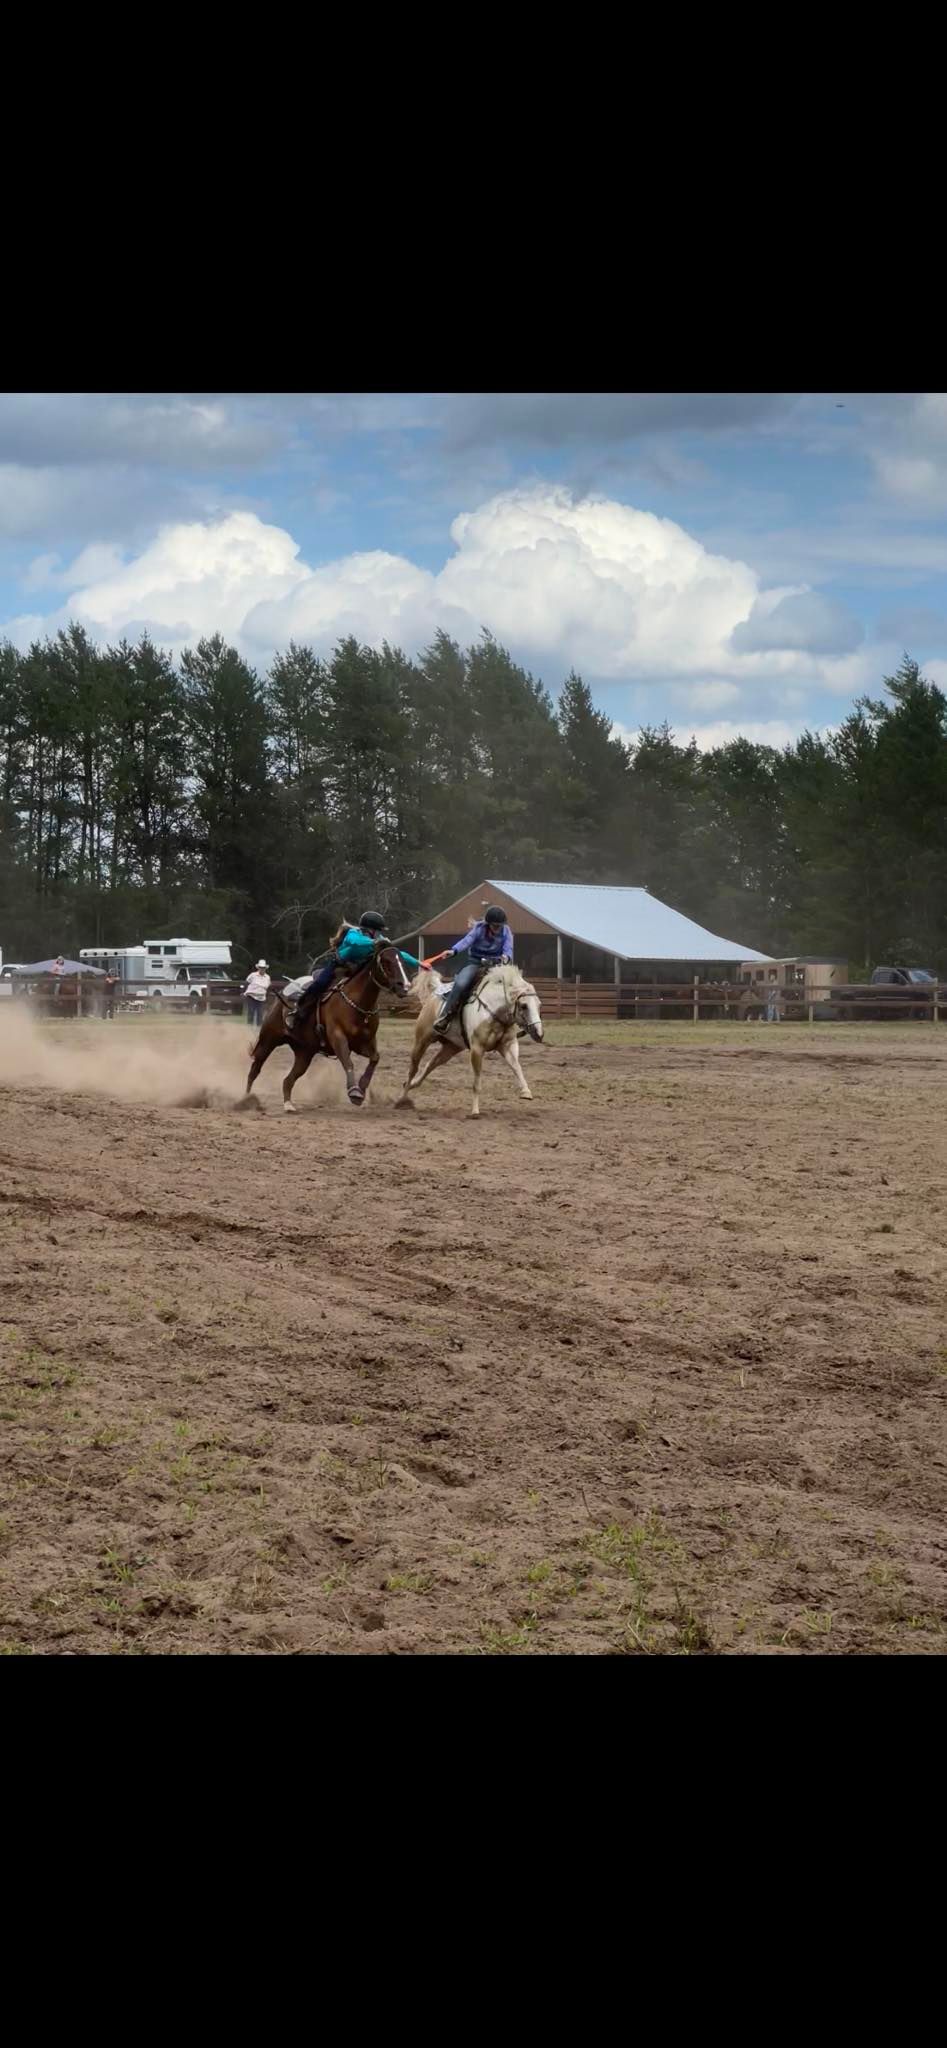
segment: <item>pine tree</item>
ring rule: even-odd
[[[253,946],[264,940],[274,885],[275,812],[266,754],[266,713],[259,681],[247,663],[217,633],[183,654],[181,664],[185,698],[184,723],[188,746],[188,765],[195,784],[192,806],[194,821],[193,849],[202,860],[207,887],[242,904]]]

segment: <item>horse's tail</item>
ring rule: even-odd
[[[251,1047],[249,1057],[252,1062],[263,1045],[264,1034],[269,1020],[275,1013],[275,1006],[269,1003],[262,1018],[258,1037]],[[282,993],[271,986],[268,995],[276,997],[284,1011],[290,1007]]]

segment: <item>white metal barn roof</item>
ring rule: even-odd
[[[530,913],[569,937],[624,959],[765,963],[771,957],[712,933],[648,893],[646,888],[523,882],[492,878],[489,885],[508,895]]]

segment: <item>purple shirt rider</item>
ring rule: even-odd
[[[504,958],[513,959],[513,934],[505,922],[495,936],[489,932],[485,922],[481,920],[449,949],[450,954],[456,954],[469,950],[473,961],[499,961]]]

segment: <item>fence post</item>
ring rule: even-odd
[[[575,976],[575,1018],[577,1022],[580,1017],[580,998],[579,994],[580,978],[577,973]]]
[[[811,1026],[814,1022],[814,1002],[810,999],[808,1006],[808,1021]]]
[[[936,1024],[939,1020],[939,984],[935,981],[932,993],[932,1021]]]
[[[699,1020],[699,974],[693,975],[693,1020],[696,1024]]]

